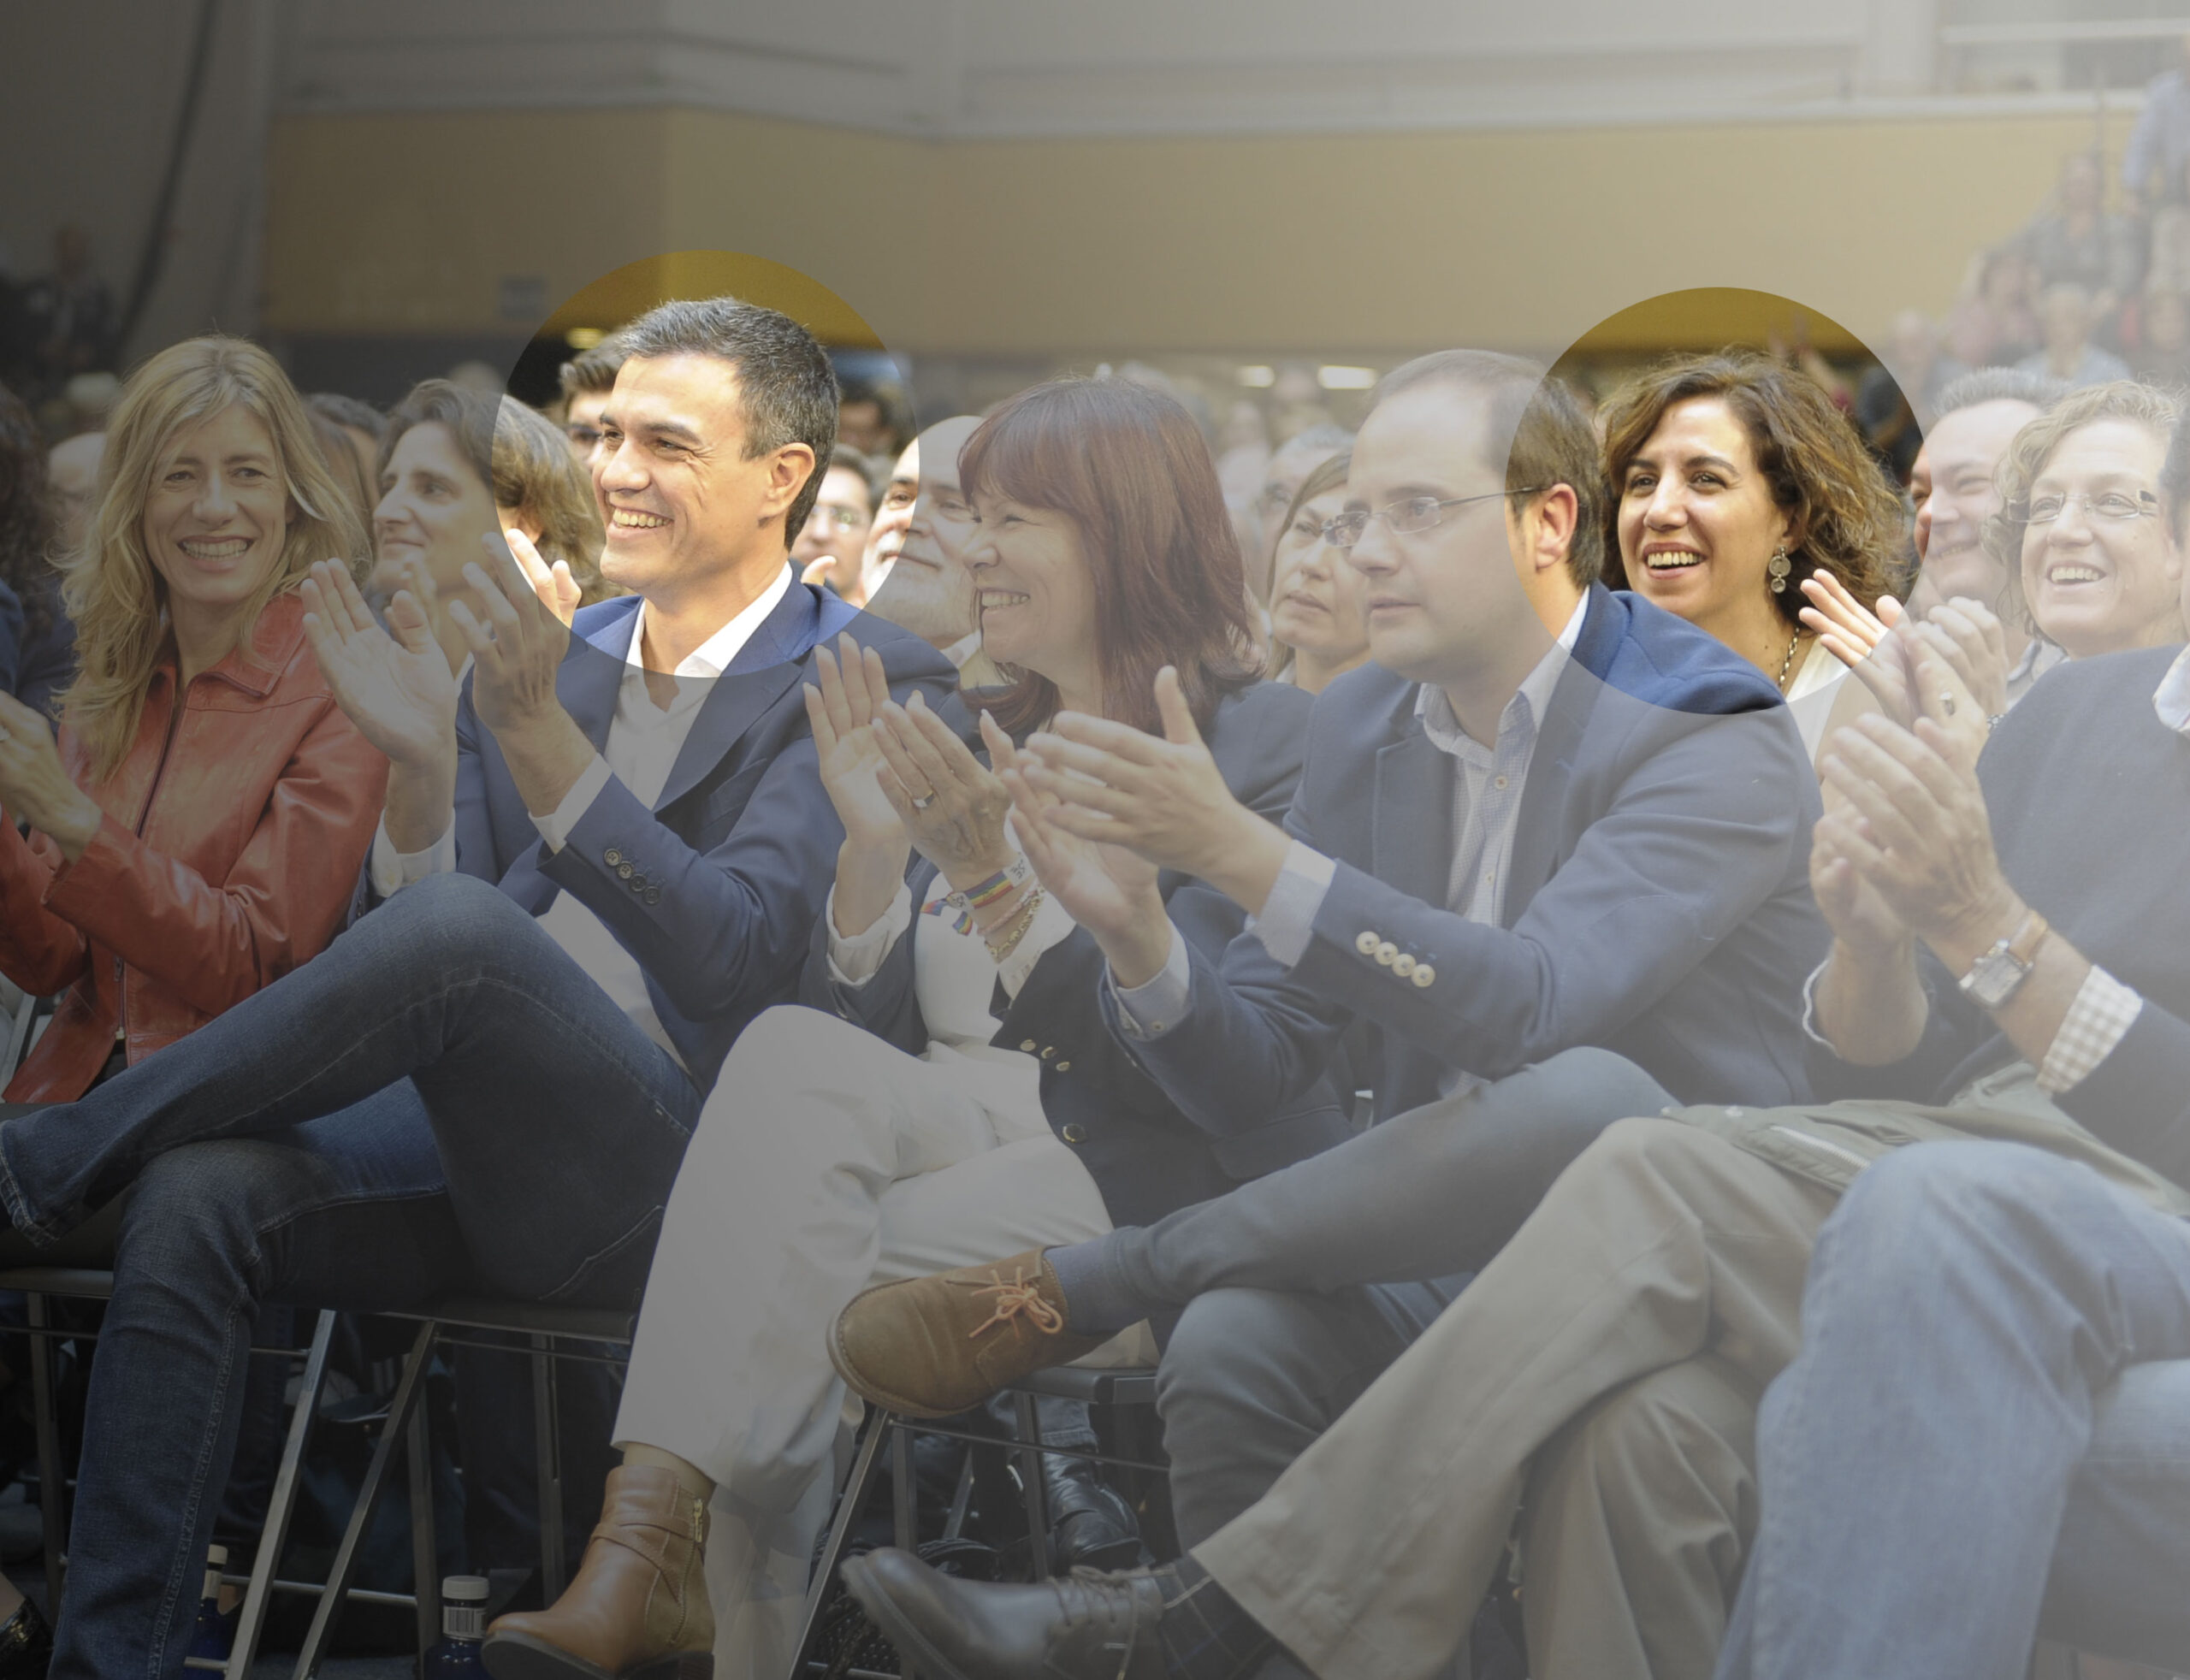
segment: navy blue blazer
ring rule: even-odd
[[[1002,1023],[993,1044],[1027,1050],[1039,1058],[1043,1109],[1055,1134],[1080,1155],[1117,1224],[1142,1224],[1335,1145],[1348,1134],[1346,1106],[1335,1085],[1311,1080],[1294,1100],[1261,1110],[1243,1123],[1202,1130],[1139,1068],[1108,1032],[1099,1012],[1105,961],[1091,934],[1078,929],[1042,954],[1015,999],[997,989],[994,1005]],[[1276,821],[1287,807],[1298,781],[1311,696],[1287,686],[1263,682],[1221,701],[1204,736],[1230,789],[1241,802]],[[914,995],[911,932],[895,943],[878,973],[859,987],[833,981],[828,966],[826,920],[816,920],[801,1000],[866,1026],[903,1050],[919,1055],[930,1041]],[[1171,919],[1192,947],[1214,959],[1238,936],[1246,918],[1236,905],[1207,884],[1169,869],[1158,879]],[[924,901],[936,867],[916,855],[907,878],[915,906]]]
[[[468,676],[459,698],[454,837],[459,869],[494,883],[532,915],[544,914],[559,890],[574,893],[642,967],[655,1010],[700,1090],[708,1089],[738,1032],[765,1008],[795,998],[810,929],[821,913],[843,833],[820,783],[802,692],[814,647],[844,630],[881,654],[894,692],[902,700],[918,686],[937,701],[956,691],[954,668],[926,642],[814,587],[795,583],[704,696],[661,794],[650,809],[613,776],[556,853],[548,853],[491,732],[477,719]],[[639,604],[631,595],[580,610],[557,682],[560,701],[597,750],[606,746]]]
[[[1453,761],[1429,740],[1415,712],[1418,685],[1373,665],[1338,678],[1318,699],[1288,831],[1336,863],[1305,955],[1288,969],[1247,932],[1216,957],[1193,950],[1191,1003],[1177,1027],[1132,1049],[1188,1115],[1216,1132],[1281,1109],[1313,1087],[1349,1022],[1362,1015],[1379,1029],[1374,1080],[1378,1119],[1431,1102],[1451,1068],[1495,1080],[1576,1045],[1599,1045],[1630,1057],[1684,1102],[1790,1103],[1807,1097],[1799,990],[1829,943],[1807,884],[1809,835],[1821,807],[1816,778],[1774,685],[1716,639],[1631,595],[1593,586],[1572,656],[1542,718],[1517,824],[1500,926],[1479,925],[1443,908],[1453,851]],[[1415,960],[1404,977],[1374,955],[1386,941]]]

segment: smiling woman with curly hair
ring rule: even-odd
[[[1731,351],[1655,368],[1615,393],[1604,407],[1604,470],[1613,498],[1607,579],[1708,630],[1771,676],[1796,709],[1813,751],[1831,705],[1824,696],[1846,670],[1802,624],[1802,580],[1819,570],[1831,571],[1867,610],[1887,588],[1908,525],[1907,510],[1848,418],[1810,376],[1755,353]]]

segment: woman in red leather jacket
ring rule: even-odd
[[[322,456],[301,401],[272,358],[244,340],[210,336],[176,344],[146,362],[126,384],[110,424],[98,505],[80,551],[62,558],[63,600],[78,630],[79,675],[64,695],[58,743],[41,717],[0,695],[0,970],[31,994],[65,991],[51,1023],[4,1093],[13,1102],[74,1100],[103,1076],[172,1042],[320,951],[340,926],[383,801],[387,764],[336,707],[305,639],[295,587],[313,561],[334,554],[364,559],[365,534]]]

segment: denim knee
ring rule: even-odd
[[[210,1273],[224,1274],[246,1287],[269,1192],[275,1187],[258,1166],[264,1149],[253,1139],[197,1143],[158,1154],[145,1165],[124,1212],[117,1245],[116,1272],[174,1283],[204,1281]]]
[[[1872,1253],[1891,1248],[1905,1255],[1914,1250],[1940,1261],[1968,1249],[1973,1236],[2004,1241],[2047,1221],[2047,1212],[2092,1192],[2104,1193],[2101,1182],[2081,1165],[2022,1145],[1983,1141],[1912,1144],[1881,1157],[1857,1176],[1820,1236],[1821,1251],[1830,1236],[1835,1247],[1856,1246]]]

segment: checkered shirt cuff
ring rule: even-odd
[[[2056,1097],[2075,1087],[2110,1056],[2132,1026],[2144,1004],[2140,995],[2094,964],[2089,971],[2043,1060],[2036,1081],[2041,1090]]]

